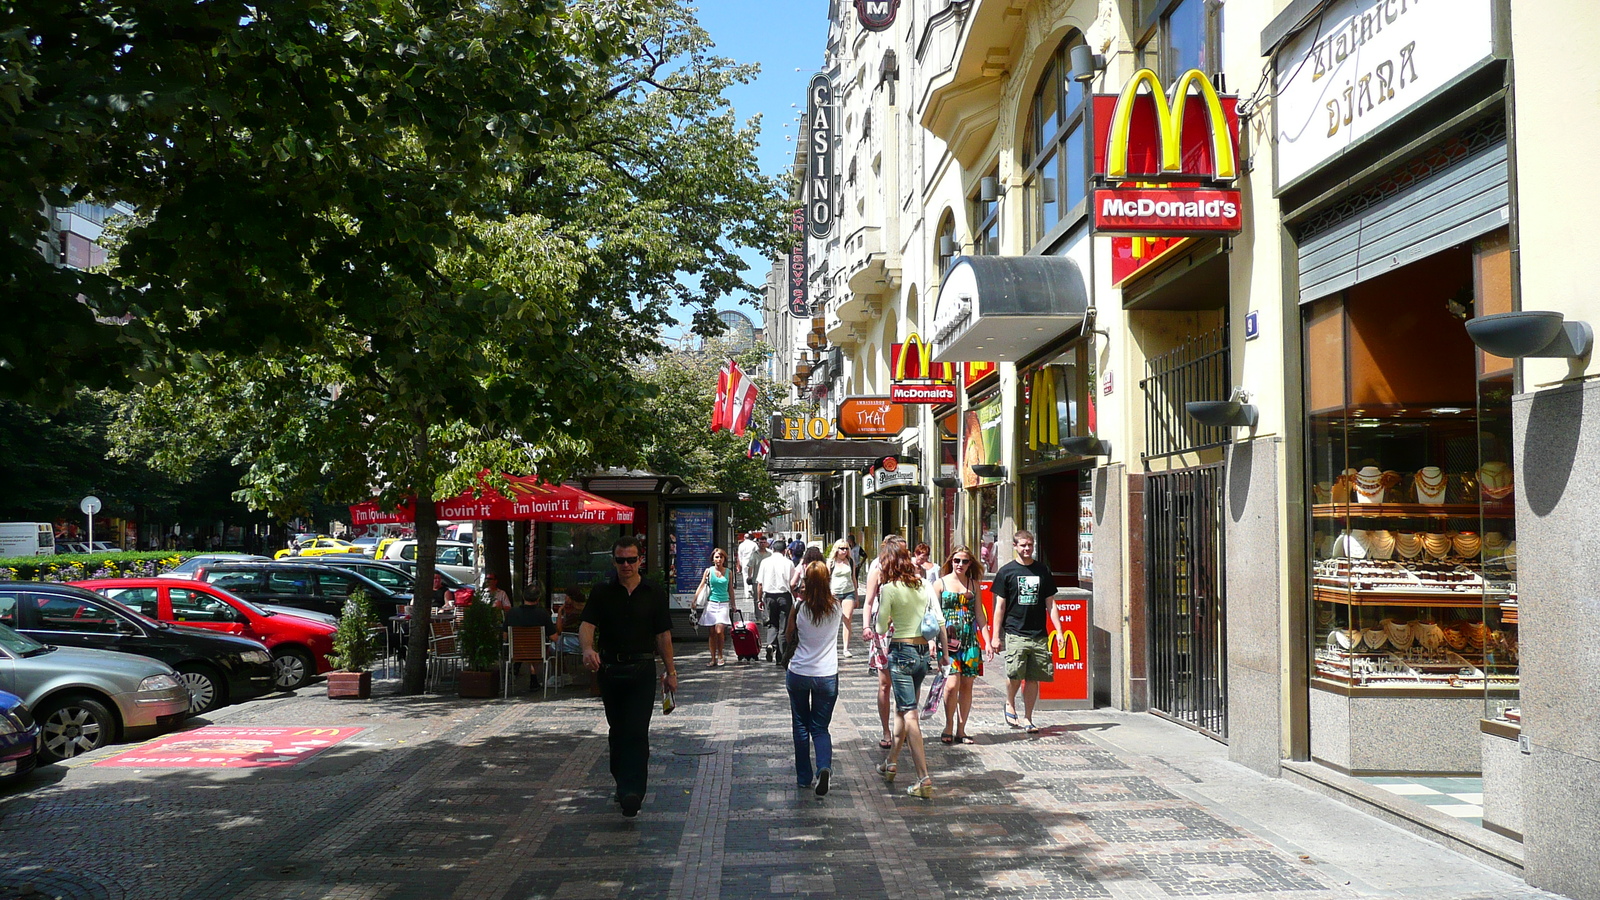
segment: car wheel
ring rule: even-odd
[[[116,719],[105,705],[89,697],[73,696],[50,701],[39,711],[38,720],[41,732],[41,754],[50,762],[63,761],[102,747],[115,737]]]
[[[191,694],[190,715],[201,715],[222,705],[225,698],[225,689],[215,671],[199,666],[186,666],[179,669],[180,675]]]
[[[310,656],[298,649],[287,649],[274,654],[273,661],[274,684],[281,691],[291,691],[297,689],[309,681],[315,672],[314,664]]]

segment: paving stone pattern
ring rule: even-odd
[[[787,702],[779,669],[763,662],[709,671],[703,655],[683,659],[678,713],[654,717],[650,792],[641,816],[623,820],[612,801],[602,709],[581,687],[493,702],[396,696],[397,683],[381,680],[378,700],[335,704],[314,688],[221,711],[211,720],[232,725],[365,725],[365,732],[299,767],[265,770],[96,769],[89,764],[124,747],[44,770],[0,792],[0,900],[15,896],[285,900],[289,898],[578,900],[624,898],[1033,898],[1289,897],[1310,900],[1371,896],[1334,873],[1185,792],[1191,778],[1159,760],[1124,751],[1095,735],[1092,713],[1040,713],[1044,733],[1030,737],[1003,725],[997,685],[978,685],[973,746],[940,745],[941,716],[925,724],[936,797],[926,802],[903,794],[915,775],[909,754],[901,756],[901,781],[890,788],[872,770],[880,757],[874,680],[857,656],[843,674],[836,717],[833,791],[824,799],[796,789]]]

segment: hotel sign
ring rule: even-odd
[[[828,238],[833,229],[834,217],[833,118],[834,112],[831,80],[826,73],[818,73],[812,77],[808,90],[808,118],[809,146],[806,189],[807,197],[807,229],[810,236],[819,240]]]

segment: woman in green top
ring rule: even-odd
[[[930,640],[937,651],[940,666],[947,664],[943,618],[938,603],[930,598],[919,570],[905,544],[897,543],[880,565],[875,630],[881,634],[890,634],[888,660],[894,707],[900,722],[887,758],[877,769],[892,784],[897,770],[897,760],[902,746],[909,744],[919,781],[908,789],[907,794],[924,799],[932,798],[932,782],[928,774],[918,715],[918,692],[930,666]],[[925,636],[923,626],[925,617],[938,622],[934,636]]]
[[[723,653],[726,630],[731,627],[729,593],[729,575],[726,551],[717,547],[712,554],[712,565],[705,570],[695,596],[695,607],[704,606],[704,612],[699,619],[699,624],[712,628],[709,640],[710,667],[724,666]]]

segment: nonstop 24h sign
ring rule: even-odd
[[[1239,191],[1232,186],[1237,176],[1238,119],[1235,96],[1220,97],[1204,73],[1191,69],[1176,80],[1170,101],[1153,70],[1140,69],[1118,95],[1095,95],[1095,172],[1105,187],[1095,189],[1092,206],[1096,234],[1140,237],[1167,236],[1233,235],[1242,229],[1242,205]]]

